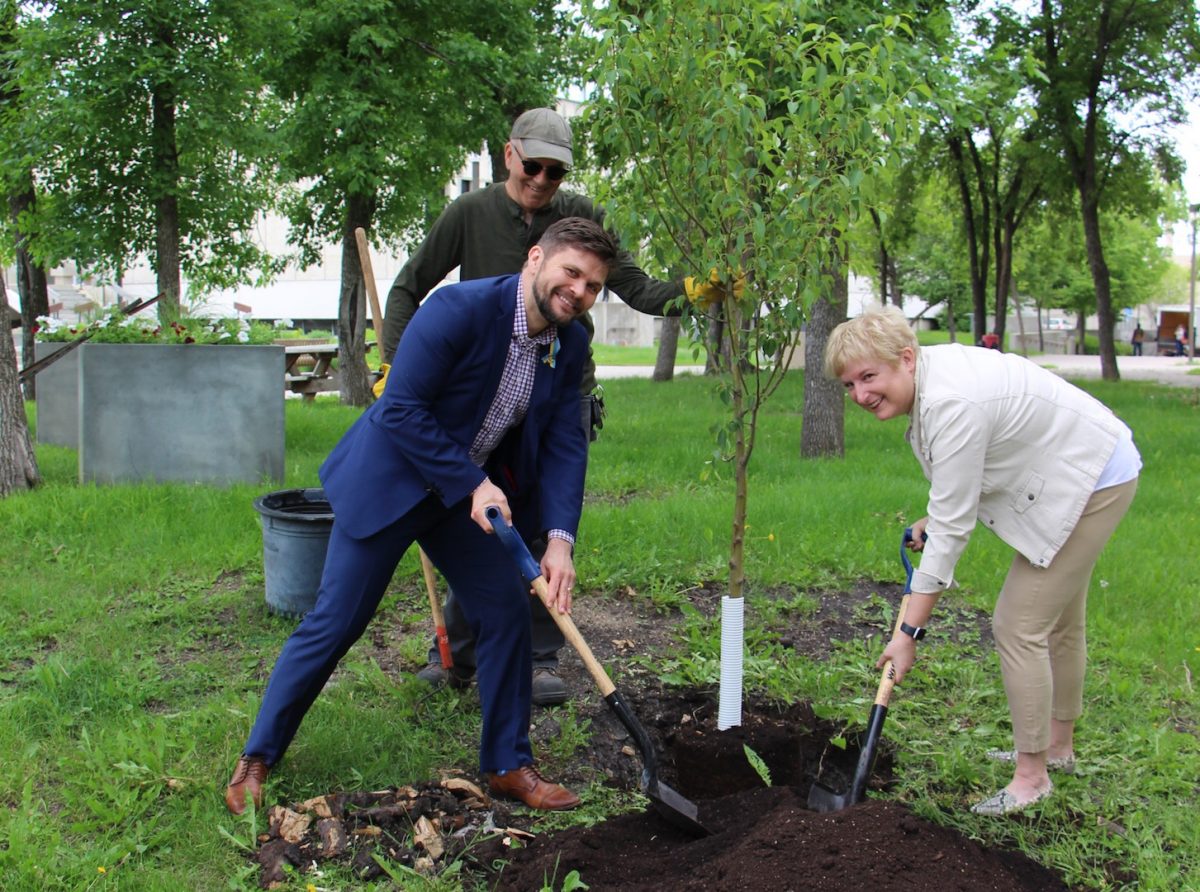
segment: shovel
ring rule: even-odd
[[[875,759],[895,680],[894,668],[890,660],[884,664],[874,702],[869,715],[865,742],[862,748],[853,777],[846,791],[839,794],[817,780],[813,782],[808,800],[808,808],[821,813],[840,811],[863,800],[865,791]],[[900,547],[900,556],[906,572],[906,580],[894,627],[893,638],[904,619],[911,590],[913,568],[904,548],[913,538],[912,528],[905,528]]]
[[[523,578],[530,583],[567,640],[577,652],[607,703],[634,739],[642,756],[641,790],[650,800],[660,815],[677,827],[695,836],[707,836],[708,830],[697,821],[697,806],[657,778],[657,754],[647,732],[637,719],[605,671],[594,656],[569,615],[561,614],[547,602],[548,589],[539,566],[516,531],[505,523],[498,507],[489,506],[486,513],[494,531],[512,558]]]

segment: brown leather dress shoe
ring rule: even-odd
[[[232,777],[225,792],[225,801],[229,810],[235,815],[242,815],[246,808],[246,794],[249,793],[256,808],[261,808],[263,800],[263,786],[271,769],[262,758],[242,755],[239,759]]]
[[[565,810],[574,808],[580,805],[580,799],[574,794],[561,785],[552,783],[544,779],[533,765],[527,765],[520,768],[509,770],[504,775],[496,774],[488,775],[489,789],[494,794],[514,798],[523,802],[531,808],[542,810]]]

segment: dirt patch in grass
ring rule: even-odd
[[[1058,876],[1019,853],[986,848],[955,831],[918,818],[905,805],[876,797],[837,814],[819,814],[807,808],[808,791],[816,777],[838,790],[847,786],[859,753],[852,738],[844,749],[830,744],[844,730],[818,718],[808,703],[780,704],[747,698],[740,727],[716,729],[717,691],[671,688],[632,658],[675,648],[679,611],[654,611],[643,596],[627,590],[576,600],[575,621],[598,659],[613,671],[616,686],[654,742],[661,780],[698,806],[698,819],[709,833],[699,838],[680,831],[652,808],[615,816],[593,826],[533,834],[537,817],[518,804],[490,799],[479,777],[448,772],[449,783],[435,781],[374,793],[335,792],[323,798],[329,817],[312,817],[303,832],[285,839],[277,819],[258,852],[264,888],[280,875],[282,864],[309,865],[331,859],[350,864],[363,880],[385,874],[377,858],[431,874],[460,859],[472,872],[467,886],[509,891],[559,887],[572,870],[593,890],[740,890],[945,889],[966,892],[1067,889]],[[772,617],[770,634],[799,653],[822,659],[836,642],[875,637],[891,625],[887,605],[899,602],[900,585],[863,582],[842,593],[807,596],[810,604],[791,590],[766,593],[768,599],[796,604]],[[590,741],[552,778],[578,790],[596,781],[624,791],[637,790],[644,760],[631,734],[599,695],[576,653],[563,651],[560,672],[573,695],[574,720],[589,727]],[[416,669],[397,659],[397,642],[412,632],[386,620],[376,623],[356,648],[400,681]],[[564,710],[535,710],[531,732],[536,753],[560,735]],[[963,610],[938,628],[943,635],[989,639],[987,619]],[[887,791],[892,778],[892,751],[885,736],[869,788],[874,794]],[[720,596],[716,586],[700,586],[685,595],[703,615],[714,616]],[[770,787],[746,755],[748,747],[769,771]]]

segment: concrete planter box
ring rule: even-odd
[[[37,442],[78,449],[78,386],[79,350],[78,348],[38,373],[36,378],[37,396]],[[36,343],[34,356],[39,360],[64,348],[64,343]]]
[[[77,448],[80,480],[104,483],[141,481],[221,483],[279,481],[284,475],[284,433],[283,348],[276,346],[85,344],[38,376],[38,441]]]

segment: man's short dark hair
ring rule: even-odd
[[[564,247],[573,247],[593,254],[607,267],[611,268],[619,252],[619,246],[615,237],[593,220],[580,217],[569,217],[558,220],[549,226],[538,242],[547,257]]]

